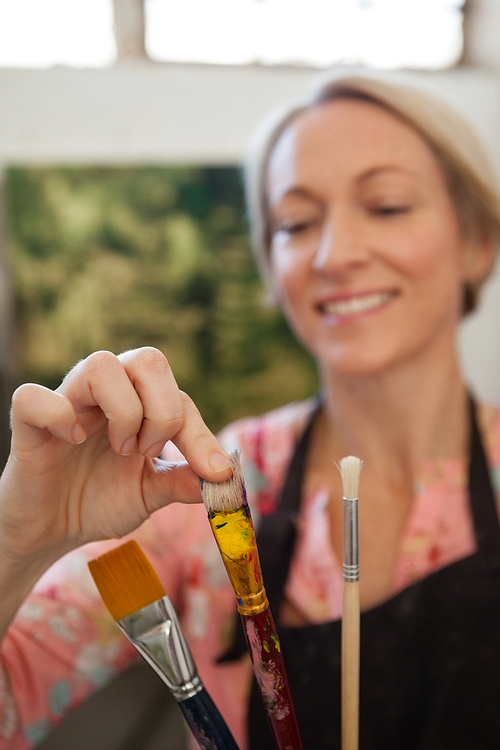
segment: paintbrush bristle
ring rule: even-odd
[[[155,571],[137,543],[132,540],[89,562],[89,569],[105,605],[116,622],[138,610],[149,605],[165,596],[165,591]]]
[[[207,511],[228,512],[238,509],[247,504],[246,491],[239,457],[240,451],[234,451],[230,456],[230,463],[233,473],[231,479],[220,482],[212,482],[202,479],[200,480],[202,497]]]
[[[358,458],[353,456],[349,456],[341,459],[338,467],[340,471],[343,485],[343,497],[351,500],[358,499],[360,473],[363,462]]]

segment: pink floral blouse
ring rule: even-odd
[[[64,716],[136,658],[136,653],[105,610],[87,570],[87,561],[122,541],[93,544],[67,555],[45,574],[21,608],[3,642],[0,653],[0,750],[26,750],[41,741]],[[246,698],[251,674],[248,660],[219,666],[214,662],[230,643],[236,603],[202,506],[173,505],[158,512],[134,534],[159,575],[182,620],[182,624],[203,681],[232,730],[241,749],[247,748],[244,730]],[[413,507],[403,535],[393,581],[394,593],[432,572],[474,552],[475,544],[466,488],[466,468],[461,461],[452,460],[426,464],[415,492]],[[294,444],[312,406],[308,401],[289,405],[260,417],[241,420],[225,429],[220,438],[228,450],[240,449],[255,524],[274,508]],[[312,624],[341,617],[342,569],[330,545],[326,492],[318,491],[304,498],[298,538],[286,591],[286,600]],[[495,489],[500,489],[500,409],[490,408],[485,440]],[[175,457],[175,450],[167,445],[165,456]]]

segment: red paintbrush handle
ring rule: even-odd
[[[262,613],[251,615],[241,615],[247,646],[251,657],[253,669],[259,688],[263,703],[278,750],[304,750],[298,726],[278,636],[270,609],[267,607]]]

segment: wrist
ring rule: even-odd
[[[30,558],[12,555],[0,546],[0,641],[20,607],[39,579],[59,556],[51,555],[37,555]]]

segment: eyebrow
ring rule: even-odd
[[[355,182],[362,183],[387,172],[393,172],[411,176],[412,177],[419,179],[418,173],[413,170],[406,167],[400,167],[396,165],[382,165],[368,170],[360,175]]]
[[[357,177],[354,181],[361,184],[386,173],[395,173],[409,176],[420,180],[420,175],[414,170],[408,168],[395,165],[382,165],[371,168]],[[321,199],[317,196],[310,189],[297,185],[288,189],[279,196],[279,200],[289,197],[297,197],[319,202]]]
[[[317,196],[310,190],[307,188],[299,186],[293,186],[281,194],[278,199],[278,203],[285,199],[289,197],[297,197],[306,199],[310,201],[319,202],[321,199]]]

